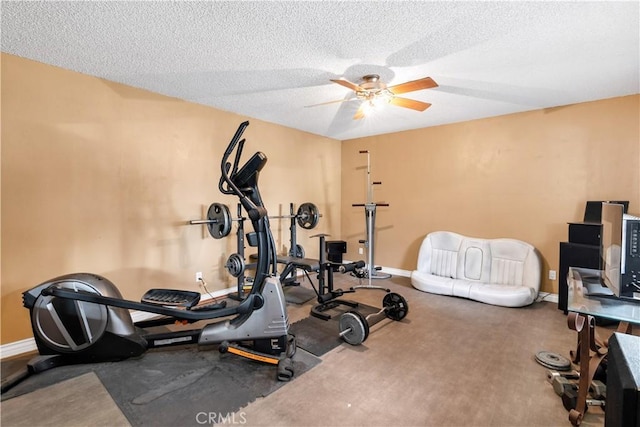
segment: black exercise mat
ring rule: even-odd
[[[290,333],[295,335],[298,348],[305,350],[313,355],[320,357],[344,342],[339,335],[339,319],[341,314],[347,311],[356,310],[365,317],[370,314],[378,312],[380,308],[372,307],[361,303],[354,309],[344,305],[340,305],[334,309],[331,309],[325,312],[333,317],[327,321],[311,316],[294,323],[290,327]]]
[[[148,351],[141,357],[118,362],[60,367],[32,376],[3,395],[3,399],[23,394],[92,371],[98,376],[118,406],[133,426],[157,425],[199,426],[203,418],[215,413],[219,418],[233,413],[256,399],[267,395],[288,383],[276,380],[277,368],[273,365],[251,361],[229,353],[220,354],[216,349],[200,351],[195,347],[191,347]],[[318,358],[299,348],[293,358],[295,373],[292,381],[321,362]]]
[[[300,285],[292,285],[284,288],[283,290],[285,297],[286,302],[296,304],[302,304],[312,299],[316,298],[315,292],[311,289],[304,287]]]

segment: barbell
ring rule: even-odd
[[[209,206],[207,213],[207,219],[188,221],[192,225],[206,225],[211,236],[216,239],[220,239],[227,236],[231,230],[231,221],[239,221],[246,218],[231,218],[229,209],[226,205],[219,203],[214,203]],[[320,214],[317,207],[313,203],[307,202],[300,205],[295,215],[267,216],[271,219],[294,218],[299,226],[305,229],[312,229],[316,227],[322,214]]]
[[[370,327],[374,324],[378,322],[384,317],[397,321],[404,319],[408,312],[408,305],[406,299],[397,293],[390,292],[386,294],[383,300],[383,307],[380,311],[370,314],[365,318],[362,314],[354,310],[343,313],[339,320],[339,335],[343,340],[352,345],[358,345],[364,342],[369,336]]]

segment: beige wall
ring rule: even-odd
[[[2,113],[1,298],[2,344],[31,337],[27,311],[21,304],[21,292],[43,281],[68,272],[87,271],[104,275],[114,281],[126,298],[137,299],[150,287],[173,287],[196,290],[194,272],[203,271],[212,291],[233,286],[235,282],[222,267],[227,257],[236,250],[234,235],[222,240],[211,239],[201,226],[184,225],[189,219],[201,218],[211,202],[227,203],[235,217],[236,199],[218,193],[220,159],[225,146],[244,117],[158,95],[2,53]],[[406,270],[414,270],[419,244],[427,232],[446,229],[477,237],[515,237],[532,243],[542,254],[545,270],[558,268],[558,243],[566,239],[566,222],[580,220],[586,199],[630,199],[632,212],[640,213],[640,95],[341,142],[250,119],[245,155],[261,150],[270,158],[260,177],[261,192],[271,215],[287,214],[289,203],[315,202],[323,215],[316,230],[298,230],[298,239],[310,257],[317,257],[317,240],[309,237],[321,231],[348,242],[347,259],[364,259],[358,252],[358,240],[364,238],[364,210],[350,205],[365,202],[366,158],[359,150],[371,151],[373,180],[384,183],[374,189],[374,200],[391,204],[377,211],[376,264]],[[288,221],[271,221],[280,251],[288,250]],[[557,282],[544,281],[543,290],[557,293]]]
[[[222,267],[228,256],[236,251],[235,226],[228,238],[214,241],[201,226],[185,225],[188,220],[202,218],[210,202],[226,203],[235,217],[237,199],[218,192],[221,155],[244,117],[184,102],[2,53],[2,194],[1,295],[2,344],[31,337],[27,310],[21,306],[21,292],[58,275],[81,271],[98,273],[114,281],[126,298],[137,300],[148,288],[163,287],[198,290],[194,277],[196,271],[202,271],[211,291],[234,286],[235,280]],[[270,215],[289,214],[289,203],[314,202],[323,215],[316,230],[298,230],[298,240],[310,257],[317,257],[317,240],[309,237],[320,232],[340,236],[340,142],[252,119],[245,135],[244,159],[259,149],[270,159],[260,175],[260,189]],[[271,226],[281,251],[289,248],[289,220],[272,220]]]
[[[372,179],[383,183],[374,187],[374,202],[388,202],[390,206],[377,208],[375,258],[376,265],[407,270],[415,269],[419,246],[426,233],[438,230],[449,230],[470,236],[488,238],[509,237],[528,241],[540,251],[544,266],[543,291],[557,292],[557,281],[548,281],[547,269],[558,270],[559,242],[567,240],[567,222],[582,220],[585,200],[630,200],[630,213],[640,214],[640,95],[630,96],[379,136],[343,141],[342,148],[342,231],[348,243],[348,259],[363,258],[357,253],[358,240],[364,238],[365,222],[363,208],[353,208],[351,204],[365,202],[366,156],[357,152],[369,149],[372,163]]]

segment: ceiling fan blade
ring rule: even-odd
[[[426,77],[421,79],[420,79],[403,83],[393,86],[386,88],[394,94],[400,94],[419,90],[433,88],[439,85],[430,77]]]
[[[398,97],[391,97],[390,103],[397,106],[412,109],[418,111],[423,111],[430,107],[432,104],[410,99]]]
[[[364,105],[365,103],[363,102],[359,107],[354,116],[353,117],[354,120],[360,119],[364,117],[365,115],[365,110]]]
[[[363,89],[359,86],[353,83],[343,79],[330,79],[331,81],[341,85],[350,89],[354,91],[362,91]]]
[[[347,99],[337,100],[331,101],[315,104],[303,106],[306,108],[314,107],[319,106],[331,104],[336,103],[340,103],[352,101],[358,99],[356,98],[351,98]]]

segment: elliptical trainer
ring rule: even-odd
[[[292,358],[295,351],[295,340],[288,335],[289,325],[284,295],[278,278],[269,275],[270,254],[273,243],[266,212],[258,187],[259,173],[267,161],[266,155],[257,151],[242,167],[238,167],[245,140],[240,137],[250,122],[246,121],[240,125],[224,153],[221,163],[221,176],[219,187],[222,193],[237,195],[255,230],[246,237],[257,246],[258,258],[255,277],[250,291],[239,305],[230,308],[223,303],[197,306],[201,295],[196,292],[162,289],[152,289],[145,294],[140,302],[124,300],[115,285],[106,278],[94,274],[82,273],[68,274],[47,281],[23,293],[23,305],[29,309],[34,337],[40,354],[28,364],[28,375],[61,365],[82,363],[120,360],[140,355],[150,348],[197,343],[203,345],[220,344],[219,349],[278,366],[277,379],[287,382],[294,374]],[[144,328],[172,324],[178,321],[183,324],[218,318],[231,318],[210,323],[201,328],[158,333],[152,333]],[[157,319],[134,323],[128,310],[136,310],[160,315]],[[234,165],[228,161],[235,149]],[[3,392],[18,381],[7,386],[3,385]]]

